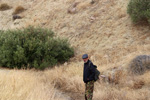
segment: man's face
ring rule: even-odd
[[[84,63],[87,63],[88,59],[89,58],[85,58],[84,60],[83,58]]]

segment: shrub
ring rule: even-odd
[[[19,7],[16,7],[14,13],[13,11],[13,15],[21,13],[26,10],[25,9],[25,8],[21,6],[17,6]]]
[[[135,74],[143,74],[145,71],[150,69],[150,56],[146,55],[140,55],[136,57],[130,62],[130,70]]]
[[[4,67],[15,68],[29,68],[44,69],[47,67],[51,67],[59,63],[62,63],[69,60],[69,58],[73,56],[74,52],[72,48],[70,46],[67,40],[64,39],[54,38],[54,34],[51,30],[39,28],[27,27],[29,28],[27,28],[20,30],[15,30],[1,31],[0,34],[0,65]]]
[[[2,11],[7,10],[11,8],[8,4],[4,3],[0,5],[0,11]]]
[[[129,2],[127,11],[129,15],[130,15],[133,22],[136,23],[142,22],[146,22],[150,23],[150,0],[130,0],[130,2]]]

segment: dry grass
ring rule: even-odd
[[[4,11],[7,10],[12,8],[6,3],[2,3],[0,6],[0,11]]]
[[[63,37],[68,38],[72,45],[76,51],[76,56],[67,64],[55,68],[50,70],[45,70],[44,72],[26,71],[19,71],[15,70],[10,72],[9,74],[1,73],[0,78],[1,85],[0,86],[0,90],[3,90],[0,95],[1,100],[20,100],[20,96],[22,96],[22,100],[30,100],[34,99],[45,100],[51,100],[55,99],[55,98],[59,100],[63,99],[64,94],[56,95],[57,90],[73,93],[75,92],[84,93],[84,84],[82,80],[83,62],[81,62],[81,54],[88,53],[93,63],[97,65],[102,74],[110,77],[110,82],[97,82],[95,85],[94,100],[149,100],[150,96],[149,97],[150,91],[149,89],[150,85],[150,73],[147,72],[140,76],[138,75],[131,75],[128,71],[128,66],[130,61],[138,55],[149,55],[150,45],[150,34],[150,27],[146,26],[134,26],[130,21],[130,19],[126,12],[126,8],[129,0],[97,0],[95,4],[92,5],[90,4],[91,0],[36,0],[32,2],[32,7],[23,13],[27,16],[27,19],[18,26],[21,27],[28,25],[38,25],[42,27],[41,23],[46,22],[46,27],[50,28],[58,34],[56,35]],[[80,2],[77,6],[77,13],[73,14],[67,14],[67,8],[75,2]],[[42,95],[49,94],[48,92],[55,94],[51,95],[47,95],[43,97]],[[121,71],[113,70],[113,67],[117,69],[121,68]],[[12,24],[8,25],[2,27],[9,28]],[[8,20],[2,20],[4,24]],[[11,88],[15,86],[16,90]],[[64,100],[68,100],[70,99],[64,98]]]
[[[7,70],[1,70],[0,77],[0,96],[1,100],[66,100],[65,97],[62,97],[60,92],[54,88],[54,87],[51,83],[51,81],[47,81],[47,80],[43,74],[42,72],[27,71],[21,70],[22,71],[14,70],[9,71]]]
[[[14,11],[13,14],[13,15],[21,13],[25,11],[25,8],[21,6],[17,6]]]
[[[84,62],[79,62],[77,63],[73,62],[70,64],[64,65],[43,71],[38,71],[30,70],[32,71],[26,70],[1,70],[0,77],[0,93],[1,91],[0,98],[3,100],[55,100],[70,100],[70,98],[66,95],[70,95],[73,97],[77,96],[82,97],[82,98],[74,100],[81,100],[83,99],[84,95],[84,84],[82,80],[82,73],[83,67],[81,66]],[[140,76],[129,76],[131,75],[125,72],[120,77],[122,80],[119,79],[119,83],[115,84],[104,82],[103,81],[99,82],[99,81],[95,83],[94,98],[94,100],[101,100],[99,99],[106,100],[150,100],[146,98],[150,98],[149,94],[150,92],[148,88],[150,83],[149,78],[150,73],[145,73],[144,75]],[[72,93],[70,94],[64,94],[61,92]],[[121,74],[116,71],[119,75]],[[115,81],[117,80],[115,77]],[[107,69],[104,70],[107,71]]]

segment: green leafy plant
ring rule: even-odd
[[[130,0],[130,2],[129,2],[127,11],[131,18],[134,23],[146,22],[150,23],[150,0]]]
[[[47,67],[52,67],[57,64],[60,63],[70,60],[68,59],[74,55],[74,51],[73,48],[70,47],[70,45],[67,40],[58,38],[54,38],[54,34],[51,30],[39,28],[30,27],[20,30],[14,30],[0,31],[0,65],[4,67],[13,68],[29,68],[44,69]]]

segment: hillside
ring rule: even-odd
[[[12,29],[25,27],[31,25],[50,28],[56,33],[56,36],[68,38],[71,44],[75,49],[75,57],[71,59],[69,63],[66,63],[59,68],[55,68],[51,70],[47,70],[43,72],[37,73],[34,71],[23,71],[23,72],[30,75],[29,73],[33,74],[31,78],[36,79],[36,74],[40,75],[42,73],[41,79],[33,81],[33,85],[37,83],[35,82],[47,84],[48,85],[45,86],[53,87],[53,83],[55,88],[64,92],[72,91],[70,92],[77,96],[76,92],[80,91],[80,93],[84,93],[84,85],[82,82],[82,70],[83,63],[81,57],[82,54],[87,53],[91,56],[90,59],[98,66],[102,73],[107,75],[110,71],[111,74],[113,68],[121,69],[123,70],[123,74],[121,78],[120,84],[113,86],[109,84],[101,83],[102,84],[96,83],[97,87],[95,91],[95,100],[100,100],[101,97],[105,100],[149,100],[149,95],[150,91],[148,90],[150,81],[149,80],[149,72],[143,75],[138,77],[133,77],[128,74],[127,70],[129,62],[137,55],[145,54],[149,54],[150,44],[150,26],[140,25],[141,26],[133,25],[129,16],[126,11],[129,0],[96,0],[96,4],[90,4],[90,0],[26,0],[6,0],[0,0],[0,4],[5,2],[14,8],[6,11],[0,11],[0,30]],[[12,18],[12,13],[17,5],[21,5],[27,10],[20,14],[24,18],[13,21]],[[72,14],[68,13],[68,8],[76,2],[79,2],[76,8],[76,12]],[[144,83],[144,87],[141,89],[133,89],[132,87],[135,85],[134,82],[139,82],[142,80]],[[9,82],[9,78],[12,78],[11,75],[21,73],[22,71],[13,70],[7,76],[8,80],[5,80],[5,82]],[[21,100],[16,97],[20,93],[14,92],[15,97],[14,100]],[[57,96],[56,100],[63,100],[61,97]],[[61,73],[52,77],[55,72]],[[14,80],[18,81],[17,76],[14,76]],[[8,94],[6,97],[12,97],[14,96]],[[50,91],[45,92],[43,88],[43,94],[44,94]],[[21,96],[25,93],[24,92],[20,92]],[[6,74],[1,73],[1,77]],[[29,87],[33,87],[29,83]],[[8,90],[9,88],[6,84],[5,88],[6,86]],[[65,98],[64,100],[69,100],[69,96],[68,99]],[[24,97],[24,100],[29,99]],[[46,78],[53,78],[50,80]],[[24,83],[17,83],[21,85]],[[35,95],[29,97],[36,97]],[[7,100],[4,98],[2,98],[2,100]],[[3,93],[0,97],[4,96]],[[22,81],[21,77],[19,80]],[[40,90],[38,93],[41,94]],[[49,98],[49,96],[45,96],[48,98]],[[41,100],[46,100],[42,98]],[[112,99],[108,99],[112,97]],[[49,82],[51,85],[48,84]],[[60,75],[63,74],[63,76]],[[35,92],[31,90],[30,91]]]

